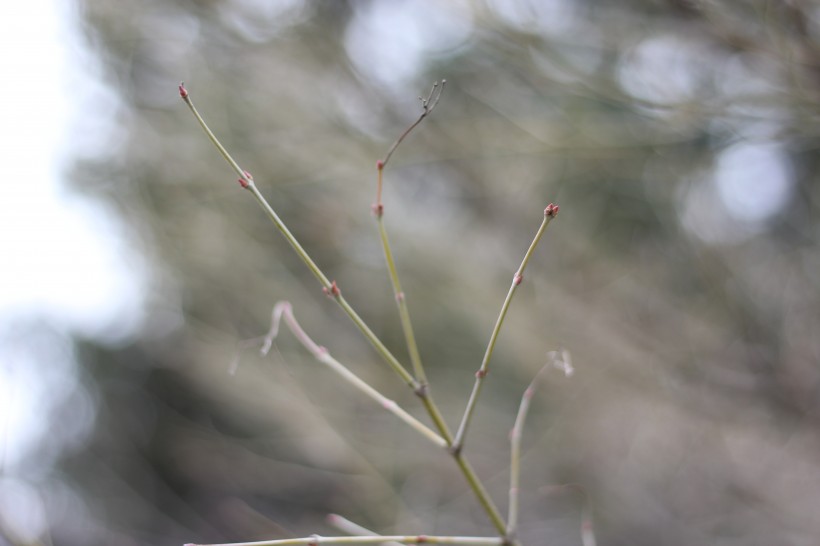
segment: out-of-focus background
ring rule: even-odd
[[[521,538],[528,544],[578,545],[583,496],[563,483],[584,486],[599,545],[815,545],[820,535],[820,189],[816,174],[820,165],[820,5],[810,1],[692,0],[372,1],[252,0],[38,0],[1,7],[3,194],[0,205],[0,545],[168,545],[333,534],[323,517],[333,511],[380,532],[492,534],[492,529],[450,459],[331,374],[284,332],[267,358],[237,344],[266,332],[273,303],[288,298],[309,335],[380,390],[426,421],[418,403],[317,284],[205,138],[176,93],[181,79],[216,131],[310,253],[401,361],[408,362],[370,205],[375,198],[375,162],[419,112],[418,97],[441,77],[449,81],[437,110],[401,147],[386,170],[385,217],[433,391],[452,427],[458,422],[508,284],[549,202],[562,206],[530,265],[502,333],[465,452],[505,512],[510,429],[523,390],[554,349],[570,350],[577,373],[544,375],[524,434]]]

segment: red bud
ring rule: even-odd
[[[340,296],[340,290],[337,285],[335,279],[329,288],[324,286],[322,289],[323,293],[329,297],[336,297]]]

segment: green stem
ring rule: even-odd
[[[557,213],[558,207],[551,204],[545,209],[544,218],[519,267],[514,277],[494,327],[480,368],[476,374],[476,380],[455,438],[453,447],[457,450],[463,449],[466,433],[473,415],[476,403],[488,371],[490,360],[512,299],[519,285],[522,281],[524,271],[547,226]]]
[[[407,127],[389,149],[382,160],[377,163],[378,176],[376,202],[373,207],[377,220],[379,232],[405,338],[416,378],[421,384],[421,388],[416,391],[442,437],[446,440],[449,446],[453,446],[453,437],[437,405],[432,397],[417,346],[407,305],[406,298],[401,286],[383,219],[384,206],[382,202],[383,186],[383,172],[393,154],[404,140],[432,111],[438,103],[446,81],[442,80],[441,86],[434,84],[427,98],[422,100],[422,113],[411,125]],[[497,508],[480,480],[461,452],[456,449],[449,449],[452,455],[477,499],[502,537],[507,535],[506,526]]]
[[[476,496],[482,506],[501,537],[508,537],[507,527],[499,511],[473,469],[461,452],[454,452],[454,457],[458,465]]]
[[[374,208],[378,221],[379,232],[395,298],[399,309],[400,320],[402,327],[415,376],[424,389],[427,385],[427,381],[414,334],[404,292],[402,291],[397,270],[383,220],[383,205],[382,201],[383,181],[383,171],[393,154],[406,137],[431,113],[438,103],[447,80],[442,80],[441,84],[435,82],[426,98],[422,98],[422,112],[419,116],[394,142],[389,149],[384,158],[377,163],[378,172],[376,201]]]
[[[390,278],[393,287],[394,295],[399,311],[400,320],[408,349],[409,355],[416,379],[423,385],[427,385],[427,380],[420,356],[411,321],[405,295],[402,289],[393,257],[383,219],[379,216],[378,223],[379,231]]]

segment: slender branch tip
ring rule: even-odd
[[[188,92],[186,88],[185,87],[184,82],[181,82],[178,87],[179,92],[180,96],[184,99],[188,97]]]
[[[412,132],[414,128],[420,124],[425,117],[432,112],[432,111],[439,102],[446,80],[442,80],[440,86],[438,81],[434,83],[427,97],[419,96],[418,98],[422,104],[422,111],[418,118],[406,129],[392,145],[383,158],[377,162],[377,167],[380,173],[388,163],[392,155],[396,149],[407,136]],[[378,195],[380,196],[381,186],[380,182]]]
[[[455,443],[463,443],[479,396],[498,337],[511,303],[514,294],[523,279],[525,269],[548,225],[558,211],[558,206],[551,202],[545,209],[543,219],[517,271],[500,311],[491,335],[485,354],[478,372],[475,373],[476,380],[460,424],[455,437]]]

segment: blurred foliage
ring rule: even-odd
[[[408,361],[370,207],[375,195],[375,162],[420,110],[416,98],[443,76],[449,83],[437,111],[402,145],[386,171],[385,217],[434,393],[452,427],[457,423],[505,291],[549,201],[561,206],[513,303],[465,450],[503,510],[506,502],[509,431],[523,390],[550,350],[567,347],[579,372],[571,379],[551,376],[538,394],[524,437],[522,538],[526,544],[579,544],[580,498],[550,486],[579,482],[590,496],[600,545],[814,544],[820,530],[815,508],[820,504],[820,294],[818,108],[820,101],[820,10],[812,1],[693,0],[392,2],[204,0],[88,0],[79,6],[85,30],[120,101],[114,112],[122,131],[98,157],[76,162],[73,186],[111,202],[132,227],[154,269],[142,336],[120,349],[78,341],[84,377],[97,399],[96,429],[87,445],[59,463],[66,481],[82,494],[91,522],[80,532],[67,521],[51,528],[55,544],[170,544],[248,540],[330,532],[322,517],[333,511],[382,532],[493,533],[452,463],[329,373],[285,334],[267,360],[245,351],[235,376],[228,373],[238,342],[266,331],[273,303],[288,298],[309,334],[378,388],[421,417],[419,405],[333,305],[204,137],[175,92],[182,79],[205,117],[311,254],[402,361]]]

